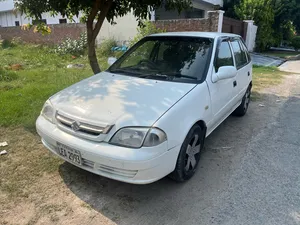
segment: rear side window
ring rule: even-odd
[[[251,62],[251,57],[245,44],[243,41],[240,41],[240,46],[241,44],[242,49],[245,53],[247,57],[249,63],[250,60]]]
[[[245,50],[242,49],[240,43],[240,41],[239,40],[235,40],[230,43],[232,43],[232,47],[233,49],[236,62],[236,66],[238,70],[239,69],[248,63],[247,55],[246,54]]]
[[[216,71],[218,71],[220,67],[225,66],[234,66],[233,58],[229,43],[227,41],[223,41],[220,45],[219,50],[217,54],[216,63],[215,62]]]

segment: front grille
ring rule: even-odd
[[[84,123],[78,122],[72,119],[57,113],[56,118],[60,125],[73,131],[79,133],[81,133],[92,136],[98,136],[103,133],[106,133],[107,131],[107,127],[101,127],[88,124]]]
[[[82,158],[82,165],[93,169],[94,168],[94,164],[96,164],[92,161]]]
[[[116,175],[121,177],[132,178],[136,175],[138,171],[136,170],[128,170],[120,169],[112,167],[111,167],[104,165],[99,165],[98,169],[102,172],[108,174]]]

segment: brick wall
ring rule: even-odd
[[[212,12],[208,12],[208,18],[194,19],[186,19],[166,20],[159,20],[154,22],[156,26],[157,27],[165,30],[168,32],[177,32],[190,31],[211,32],[218,32],[219,16],[220,15],[218,11],[210,11]]]
[[[25,42],[33,43],[38,44],[56,44],[61,42],[67,38],[68,37],[72,38],[73,39],[77,39],[79,38],[81,33],[86,31],[86,27],[85,24],[59,24],[55,25],[48,25],[50,26],[52,30],[51,34],[47,35],[44,35],[44,36],[39,33],[34,33],[32,29],[28,31],[21,30],[21,27],[0,27],[0,38],[10,40],[16,37],[19,37]]]

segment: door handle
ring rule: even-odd
[[[237,81],[234,81],[233,83],[233,87],[236,87],[237,85]]]
[[[248,72],[248,76],[250,76],[250,72]]]

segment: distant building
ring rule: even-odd
[[[5,0],[0,2],[0,27],[7,27],[22,26],[23,24],[34,23],[36,22],[31,19],[32,18],[27,18],[26,15],[23,15],[19,12],[14,10],[14,4],[13,0]],[[53,17],[48,13],[44,13],[42,16],[42,21],[47,24],[51,24],[72,23],[78,23],[80,18],[74,17],[74,21],[70,21],[70,20],[60,15]]]

